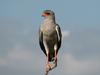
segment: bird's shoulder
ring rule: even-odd
[[[61,29],[59,25],[60,24],[56,24],[56,30],[59,34],[62,38],[62,36]]]
[[[56,27],[60,27],[60,25],[58,24],[56,24]]]
[[[62,31],[61,30],[60,25],[58,24],[56,24],[55,29]]]

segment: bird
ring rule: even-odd
[[[39,44],[42,51],[43,51],[46,56],[45,72],[45,75],[47,75],[49,71],[55,68],[56,66],[57,68],[57,58],[58,60],[57,55],[59,50],[61,46],[62,39],[62,35],[60,26],[56,23],[55,16],[55,15],[54,11],[50,10],[45,10],[43,11],[41,16],[44,17],[43,21],[39,27]],[[53,62],[54,64],[53,68],[50,64],[50,62]]]

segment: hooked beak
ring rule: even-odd
[[[40,16],[45,17],[49,15],[45,13],[44,13]]]

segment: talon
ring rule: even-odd
[[[46,67],[46,75],[48,75],[48,73],[51,69],[51,68],[50,64],[47,64]]]
[[[47,64],[46,67],[46,72],[48,72],[52,69],[51,68],[50,64]]]

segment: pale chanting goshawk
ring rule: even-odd
[[[62,35],[60,27],[56,22],[55,19],[55,15],[53,11],[49,10],[44,10],[42,14],[42,15],[44,18],[44,19],[41,25],[40,24],[39,33],[39,43],[42,50],[46,56],[46,67],[45,65],[46,69],[46,75],[48,74],[48,72],[57,66],[57,56],[60,46],[61,48]],[[53,62],[54,64],[54,65],[52,68],[49,63],[49,62]]]

